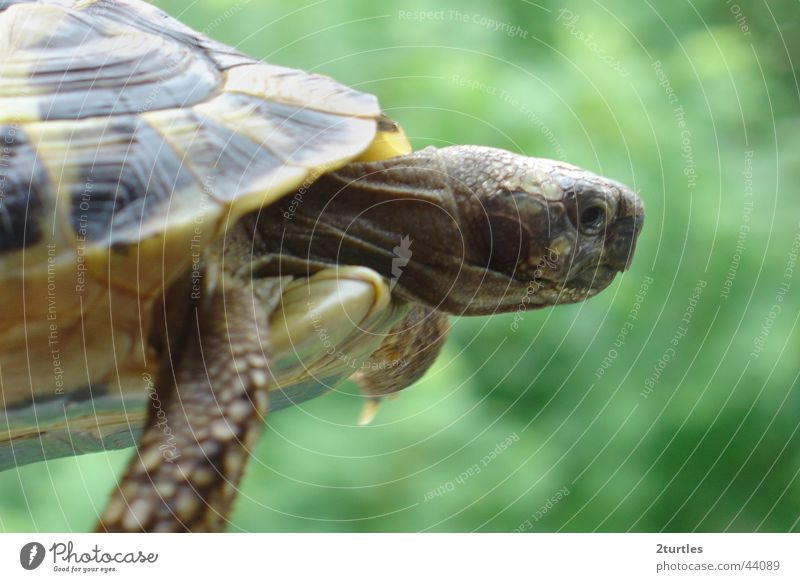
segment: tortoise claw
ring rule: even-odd
[[[357,421],[358,426],[366,426],[372,423],[379,410],[382,399],[381,397],[373,396],[368,396],[365,401],[359,416],[358,423]]]

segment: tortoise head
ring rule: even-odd
[[[455,146],[438,150],[449,175],[466,245],[472,245],[476,251],[467,269],[477,270],[482,280],[473,290],[474,295],[457,311],[470,314],[491,313],[578,301],[591,297],[609,285],[617,273],[629,267],[644,218],[644,208],[641,199],[625,185],[563,162],[527,157],[492,148],[472,146]]]
[[[578,301],[591,297],[610,284],[616,273],[628,267],[643,220],[643,203],[628,187],[566,163],[527,157],[492,148],[476,146],[454,146],[440,149],[432,148],[379,161],[352,163],[320,178],[310,188],[260,218],[261,247],[282,255],[282,273],[303,272],[335,264],[368,266],[388,278],[396,296],[452,314],[483,315]]]

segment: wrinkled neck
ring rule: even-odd
[[[279,204],[263,210],[253,226],[258,238],[255,253],[280,255],[281,273],[303,275],[333,265],[361,265],[373,269],[388,279],[395,293],[404,299],[455,313],[462,313],[486,271],[472,266],[478,262],[468,221],[460,216],[463,206],[455,198],[445,166],[434,147],[419,152],[378,162],[354,163],[322,177],[308,188],[288,196]]]

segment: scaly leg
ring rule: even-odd
[[[423,376],[437,358],[446,339],[448,331],[447,315],[439,311],[419,305],[412,305],[404,318],[392,328],[381,345],[370,357],[353,377],[359,388],[368,397],[361,414],[359,424],[369,424],[375,416],[380,402],[383,397],[397,392],[413,384]]]
[[[160,531],[221,531],[224,527],[250,451],[261,432],[268,405],[267,388],[270,377],[267,349],[268,309],[255,295],[270,295],[269,290],[246,287],[229,278],[210,291],[211,297],[194,311],[183,351],[175,372],[176,387],[168,382],[159,387],[161,409],[152,413],[138,448],[98,525],[98,531]],[[279,297],[280,279],[272,279],[265,282],[278,290]]]

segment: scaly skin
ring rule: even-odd
[[[581,301],[598,293],[629,263],[643,220],[643,205],[635,193],[619,183],[562,162],[524,157],[497,149],[473,146],[457,146],[437,150],[431,147],[417,153],[369,163],[352,164],[317,181],[290,213],[280,204],[246,220],[255,235],[260,255],[273,255],[282,272],[304,273],[338,263],[366,264],[393,281],[395,293],[413,304],[406,318],[395,326],[367,365],[353,377],[367,398],[359,423],[371,422],[381,398],[411,385],[433,364],[446,338],[447,314],[481,315]],[[594,207],[606,214],[596,229],[581,224],[580,216]]]
[[[616,273],[628,267],[644,217],[643,204],[635,193],[622,184],[562,162],[526,157],[490,147],[455,146],[441,149],[429,148],[416,153],[376,162],[351,164],[316,181],[289,213],[291,197],[248,218],[248,229],[255,233],[257,253],[280,257],[281,273],[304,274],[336,264],[366,265],[397,283],[393,292],[406,300],[456,315],[488,315],[516,310],[524,297],[527,308],[575,302],[592,296],[610,284]],[[399,277],[395,276],[396,247],[406,238],[411,254]],[[583,224],[595,218],[598,224]]]
[[[411,385],[421,378],[436,360],[446,340],[449,329],[447,314],[418,304],[412,306],[406,316],[389,331],[381,345],[352,377],[361,391],[367,398],[359,421],[361,425],[369,424],[377,412],[378,405],[384,397],[398,392]]]
[[[161,430],[152,420],[98,529],[112,531],[211,531],[223,528],[251,446],[260,432],[267,401],[265,386],[269,377],[267,322],[280,294],[279,276],[304,276],[339,265],[363,265],[390,279],[395,297],[411,304],[407,317],[395,326],[370,360],[378,365],[362,369],[356,379],[370,400],[398,391],[418,379],[433,362],[444,340],[447,314],[485,315],[583,300],[605,288],[629,264],[643,220],[643,205],[634,192],[618,183],[564,163],[525,157],[490,148],[457,146],[372,162],[354,163],[319,179],[290,211],[280,203],[242,220],[235,241],[221,256],[227,272],[240,274],[225,279],[227,289],[217,286],[200,309],[186,336],[187,343],[176,369],[176,390],[167,381],[159,388],[182,457],[169,461],[158,448]],[[262,287],[275,284],[271,293]],[[405,366],[390,365],[404,359]]]
[[[267,313],[253,299],[254,289],[233,279],[208,290],[212,296],[192,310],[184,349],[176,368],[175,383],[168,382],[170,369],[161,375],[160,398],[164,408],[163,421],[175,437],[169,448],[163,447],[166,435],[154,410],[136,452],[100,520],[97,530],[112,532],[145,532],[221,531],[224,527],[251,449],[262,431],[268,403],[267,386],[270,374],[268,360]]]

